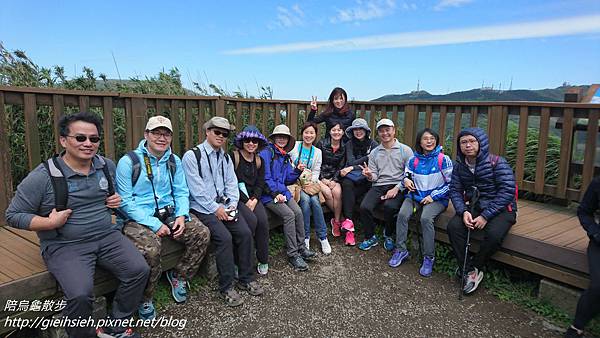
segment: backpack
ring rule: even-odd
[[[134,151],[130,151],[126,154],[128,155],[132,162],[132,187],[135,186],[139,178],[141,171],[141,164],[138,156]],[[174,155],[170,154],[167,164],[170,173],[172,178],[174,178],[177,169]]]
[[[202,179],[203,179],[203,175],[201,169],[201,159],[202,155],[200,149],[196,146],[191,149],[196,157],[199,174]],[[225,161],[226,159],[227,165],[230,161],[230,156],[226,153],[224,153]],[[223,171],[223,166],[221,166],[223,177],[224,175]]]
[[[59,154],[53,156],[42,163],[50,175],[55,197],[55,209],[58,211],[66,210],[68,201],[68,185],[63,171],[57,160]],[[103,165],[102,170],[106,179],[108,182],[108,197],[115,193],[114,183],[107,167],[105,158],[99,155],[94,155]]]
[[[237,170],[240,160],[240,155],[238,150],[234,150],[232,151],[233,155],[234,165],[234,170]],[[262,165],[262,161],[260,156],[257,154],[255,154],[255,157],[257,169],[260,169]]]

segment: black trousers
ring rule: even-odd
[[[375,209],[379,204],[383,203],[385,223],[385,228],[384,235],[391,237],[394,232],[395,228],[395,222],[394,220],[403,202],[404,198],[403,192],[399,192],[395,198],[382,201],[380,197],[384,195],[396,185],[385,185],[383,186],[372,186],[364,197],[360,207],[360,217],[361,223],[364,228],[365,240],[373,237],[376,224],[373,213]]]
[[[476,231],[483,231],[484,235],[483,240],[481,243],[479,252],[474,255],[467,266],[467,272],[471,271],[473,267],[480,269],[484,266],[491,256],[498,250],[511,227],[516,221],[516,215],[514,211],[504,211],[489,220],[483,230],[472,230],[471,236]],[[456,258],[461,269],[464,260],[467,232],[468,230],[463,221],[462,215],[455,215],[449,222],[447,226],[448,235]],[[474,219],[478,214],[473,215]]]
[[[353,212],[358,199],[359,201],[366,193],[369,189],[371,185],[366,179],[359,182],[355,182],[347,178],[343,178],[341,182],[342,188],[342,207],[343,215],[347,218],[353,220]]]
[[[258,201],[253,211],[249,209],[246,205],[240,202],[238,204],[238,209],[244,216],[252,232],[256,248],[256,256],[259,263],[268,264],[269,248],[269,228],[268,217],[264,205],[259,201]]]
[[[590,278],[590,284],[588,288],[581,296],[578,302],[575,318],[573,325],[578,329],[583,330],[588,322],[600,313],[600,245],[592,240],[588,243],[588,251],[587,249]]]
[[[238,212],[238,221],[220,221],[215,214],[204,214],[192,209],[191,212],[195,214],[200,220],[205,225],[210,229],[211,237],[211,241],[215,247],[216,264],[219,276],[219,288],[221,292],[224,292],[233,286],[235,261],[234,257],[237,256],[238,272],[238,280],[243,283],[248,283],[254,280],[252,260],[252,232],[244,216],[244,212]],[[237,255],[233,253],[235,248]]]

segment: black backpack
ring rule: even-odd
[[[202,179],[203,179],[203,175],[201,169],[201,159],[202,155],[200,149],[196,146],[191,149],[196,157],[199,174]],[[230,160],[230,156],[226,153],[224,153],[224,156],[227,164],[229,164]],[[222,175],[224,176],[224,170],[222,165],[221,167],[222,171]]]
[[[141,163],[137,155],[134,151],[130,151],[126,154],[128,155],[132,162],[132,187],[135,186],[139,178],[141,171]],[[170,154],[167,164],[170,173],[172,178],[174,179],[177,168],[174,155]]]
[[[42,163],[50,175],[55,197],[55,207],[57,211],[61,211],[67,209],[68,197],[68,185],[63,170],[57,160],[59,155],[57,154]],[[108,182],[108,195],[110,196],[115,193],[114,183],[107,167],[105,158],[99,155],[94,155],[103,165],[102,170]]]

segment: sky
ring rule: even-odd
[[[522,89],[556,88],[565,82],[572,84],[600,83],[600,0],[449,0],[251,1],[5,1],[0,8],[0,40],[8,50],[24,50],[37,64],[48,67],[61,64],[70,76],[80,73],[84,65],[113,78],[156,76],[162,69],[179,68],[185,87],[192,88],[192,82],[217,84],[230,91],[241,90],[257,96],[259,86],[271,86],[276,99],[310,100],[311,95],[325,101],[333,87],[340,86],[348,91],[349,99],[369,100],[388,94],[406,93],[420,88],[436,95],[483,87],[505,88]]]

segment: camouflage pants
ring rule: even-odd
[[[136,247],[142,254],[150,267],[150,275],[144,293],[144,300],[151,300],[156,286],[162,272],[161,261],[161,252],[162,242],[166,240],[174,240],[185,245],[184,252],[174,269],[177,276],[190,280],[197,271],[204,256],[207,250],[210,238],[210,231],[196,216],[192,215],[191,221],[185,223],[185,228],[183,233],[179,238],[175,239],[171,237],[166,238],[162,238],[156,235],[152,230],[145,226],[134,222],[130,222],[125,225],[122,232],[133,242]]]

